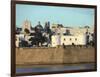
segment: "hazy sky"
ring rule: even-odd
[[[94,9],[86,8],[80,8],[66,7],[50,6],[34,5],[17,4],[16,4],[16,23],[17,27],[21,27],[23,22],[24,22],[25,18],[26,19],[30,20],[33,27],[37,25],[38,21],[40,21],[43,26],[44,26],[44,25],[46,21],[50,21],[51,25],[53,23],[57,24],[55,23],[63,24],[65,26],[73,26],[71,27],[82,26],[80,27],[87,25],[91,26],[92,25],[93,27],[94,23]]]

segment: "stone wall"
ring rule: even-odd
[[[64,63],[73,63],[88,62],[95,62],[95,53],[94,48],[65,48],[67,49],[59,48],[16,48],[16,64],[54,64],[59,63],[57,64]]]
[[[59,63],[63,63],[63,57],[64,53],[62,48],[16,48],[16,64],[50,64]]]
[[[79,63],[83,62],[81,63],[90,62],[95,62],[96,58],[95,60],[95,52],[94,48],[70,48],[72,49],[68,48],[65,50],[64,51],[64,58],[63,59],[64,63]]]

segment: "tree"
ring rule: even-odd
[[[50,22],[49,21],[45,23],[45,27],[44,28],[45,32],[50,34],[51,32],[50,26]]]
[[[26,27],[24,30],[25,34],[30,34],[30,32]]]
[[[39,20],[37,27],[36,25],[36,27],[41,31],[43,28]]]
[[[62,24],[58,24],[58,27],[63,27],[63,25]]]
[[[84,26],[84,28],[91,28],[88,26]]]

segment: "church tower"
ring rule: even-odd
[[[31,22],[30,21],[26,19],[23,23],[22,26],[22,33],[24,33],[24,30],[27,29],[31,32]]]

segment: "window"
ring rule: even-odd
[[[66,41],[65,37],[64,40],[65,41]]]
[[[77,41],[77,38],[75,38],[75,41]]]
[[[70,37],[70,42],[72,40]]]

